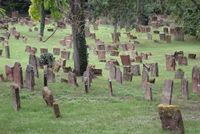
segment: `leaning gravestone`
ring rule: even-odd
[[[29,57],[29,64],[32,65],[34,72],[34,77],[35,75],[38,79],[39,78],[38,65],[39,67],[37,58],[34,54],[30,54]]]
[[[186,99],[189,99],[189,89],[188,85],[189,83],[187,79],[185,78],[184,77],[181,81],[181,89],[182,97]]]
[[[42,91],[43,98],[46,103],[46,105],[52,107],[54,102],[54,98],[52,93],[51,90],[48,89],[48,87],[44,87]]]
[[[13,70],[14,82],[20,87],[18,88],[23,88],[23,74],[21,64],[18,62],[17,61],[14,65]]]
[[[191,59],[196,59],[196,54],[190,53],[189,55],[188,53],[188,58]]]
[[[161,104],[158,106],[159,116],[160,114],[160,119],[162,124],[162,128],[165,130],[169,130],[173,132],[174,133],[180,134],[184,134],[184,128],[181,112],[177,106],[173,105],[165,105]]]
[[[192,72],[192,84],[193,92],[198,93],[196,94],[200,95],[200,67],[196,66],[194,66]]]
[[[32,65],[27,65],[26,72],[25,77],[26,75],[25,79],[25,83],[26,87],[32,91],[34,88],[35,83],[34,70]]]
[[[171,80],[165,80],[164,85],[163,93],[162,102],[161,100],[162,104],[166,104],[171,105],[172,98],[173,86],[173,81]]]
[[[13,106],[15,110],[16,111],[20,110],[21,106],[20,99],[19,89],[18,85],[14,84],[11,85],[12,98],[13,100],[12,99],[13,103]]]

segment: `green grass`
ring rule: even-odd
[[[199,42],[194,41],[189,38],[184,42],[179,42],[173,41],[170,45],[163,42],[156,44],[152,41],[145,40],[146,34],[136,33],[133,30],[131,34],[138,35],[141,44],[137,45],[138,52],[152,52],[153,56],[148,60],[144,61],[144,63],[158,62],[159,66],[160,76],[156,79],[156,83],[153,87],[153,102],[144,101],[144,92],[141,88],[141,77],[133,77],[133,82],[124,82],[123,86],[113,81],[114,97],[108,97],[108,71],[104,69],[105,67],[105,63],[99,63],[96,55],[90,49],[89,62],[91,64],[95,64],[97,68],[103,68],[103,76],[98,78],[93,81],[91,91],[87,96],[84,92],[84,87],[81,82],[81,78],[78,77],[79,87],[73,87],[64,83],[60,83],[61,76],[67,76],[60,71],[60,72],[56,74],[56,83],[49,84],[49,88],[52,90],[57,102],[59,103],[62,117],[56,120],[53,115],[52,109],[46,106],[42,98],[41,92],[43,88],[42,70],[40,70],[40,78],[36,80],[35,92],[31,92],[26,89],[22,89],[20,92],[22,109],[18,112],[15,112],[12,106],[12,103],[10,87],[11,82],[0,82],[0,134],[77,134],[81,133],[86,134],[161,134],[159,133],[167,134],[171,132],[162,130],[159,116],[157,111],[157,107],[161,100],[163,85],[165,79],[174,79],[174,72],[169,72],[165,71],[165,53],[172,53],[175,51],[183,50],[186,56],[189,52],[198,53],[198,60],[189,60],[189,66],[177,66],[177,68],[181,68],[185,71],[186,75],[189,80],[190,96],[190,100],[184,100],[181,98],[180,87],[180,80],[173,80],[175,81],[172,104],[179,105],[182,113],[186,134],[196,134],[200,133],[200,118],[199,114],[200,108],[200,100],[199,96],[193,93],[191,87],[191,79],[192,67],[195,65],[199,65]],[[64,48],[59,45],[59,40],[70,34],[70,27],[68,26],[67,30],[60,30],[49,40],[45,43],[37,42],[37,33],[35,32],[30,33],[27,26],[21,26],[17,25],[17,30],[21,32],[22,35],[29,36],[28,44],[38,48],[38,52],[37,54],[39,57],[39,47],[47,47],[51,53],[53,47],[59,47]],[[5,64],[14,64],[15,61],[21,61],[24,73],[28,60],[28,54],[24,52],[26,44],[25,44],[20,40],[15,40],[12,36],[9,41],[11,52],[11,59],[6,59],[3,53],[3,57],[0,57],[0,73],[4,73],[4,68]],[[102,25],[96,33],[97,37],[103,40],[107,44],[111,44],[111,33],[113,30],[111,26],[106,26]],[[94,40],[87,38],[87,44],[94,47]],[[123,44],[128,40],[126,36],[122,34],[121,41]],[[73,66],[73,61],[71,56],[71,60],[67,62],[67,66]],[[117,59],[108,55],[107,54],[107,59],[112,58]],[[52,33],[46,32],[46,37]],[[155,34],[154,39],[159,38]],[[123,29],[121,33],[125,32]]]

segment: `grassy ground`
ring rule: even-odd
[[[57,102],[59,103],[62,116],[63,118],[55,119],[51,108],[46,107],[41,95],[41,91],[43,87],[42,70],[40,70],[40,78],[36,80],[35,92],[31,92],[26,89],[22,89],[20,92],[22,109],[18,112],[13,111],[10,88],[10,82],[0,82],[0,134],[77,134],[81,133],[86,134],[146,134],[167,134],[171,132],[161,130],[161,125],[157,110],[162,95],[163,83],[165,79],[174,79],[174,72],[165,72],[165,53],[172,53],[175,51],[183,50],[186,55],[191,52],[198,54],[198,60],[189,60],[189,66],[177,66],[185,71],[186,76],[189,80],[190,96],[190,100],[185,100],[181,98],[180,89],[180,80],[174,80],[175,83],[172,103],[180,106],[184,122],[186,134],[196,134],[200,133],[200,112],[200,98],[196,94],[192,93],[191,84],[191,77],[192,67],[199,64],[199,42],[193,41],[189,39],[184,42],[176,42],[174,41],[170,44],[162,43],[156,44],[152,41],[146,41],[146,34],[139,34],[132,31],[133,34],[138,36],[141,44],[137,45],[137,50],[140,52],[152,52],[153,56],[148,61],[144,61],[145,63],[158,62],[159,66],[160,76],[156,79],[156,83],[153,87],[153,102],[147,102],[144,98],[144,92],[141,88],[141,77],[133,77],[133,82],[125,82],[123,85],[113,82],[114,93],[114,97],[108,97],[108,85],[107,81],[108,71],[104,69],[105,65],[106,64],[97,62],[97,56],[92,54],[92,50],[89,51],[89,60],[90,64],[96,64],[97,68],[103,68],[103,77],[99,77],[92,82],[92,89],[87,96],[84,92],[83,85],[81,82],[81,78],[78,78],[79,83],[79,87],[72,87],[66,84],[60,82],[60,77],[66,75],[61,72],[56,75],[56,83],[49,84],[49,88],[52,90]],[[9,42],[11,51],[11,59],[6,59],[4,56],[0,58],[0,73],[4,73],[4,68],[5,64],[12,64],[16,61],[18,61],[22,64],[24,72],[28,61],[28,55],[24,52],[26,44],[11,37]],[[61,47],[58,42],[65,36],[70,33],[70,27],[66,30],[59,30],[50,40],[45,43],[37,42],[37,32],[28,33],[28,27],[24,26],[16,26],[18,31],[29,37],[28,44],[38,48],[47,47],[51,53],[53,47]],[[100,26],[100,30],[96,32],[97,37],[105,41],[106,44],[111,43],[111,35],[112,27],[108,26]],[[87,41],[88,45],[94,46],[94,41],[88,38]],[[123,34],[120,41],[127,42],[127,37]],[[67,62],[67,66],[73,66],[73,61],[71,56],[71,60]],[[116,57],[107,56],[107,59]],[[46,36],[52,33],[46,32]],[[154,39],[158,38],[155,34]]]

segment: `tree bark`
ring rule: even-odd
[[[44,35],[45,23],[45,13],[44,4],[44,0],[42,0],[40,10],[41,17],[40,22],[40,30],[39,37],[40,35],[40,40],[41,42]]]
[[[88,61],[87,49],[85,35],[85,24],[84,7],[84,3],[86,3],[82,0],[70,0],[71,13],[72,29],[73,42],[74,56],[74,70],[77,75],[83,75],[83,74],[86,70],[87,69]]]

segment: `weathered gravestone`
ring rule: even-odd
[[[43,98],[46,103],[46,105],[52,107],[54,102],[54,98],[52,93],[51,90],[48,89],[48,87],[44,87],[42,91]]]
[[[5,54],[6,58],[8,58],[9,60],[10,56],[10,48],[8,44],[6,44],[5,47]]]
[[[53,54],[56,55],[60,55],[60,48],[53,48]]]
[[[93,74],[92,69],[89,65],[83,75],[83,81],[86,87],[87,86],[86,88],[85,86],[86,94],[88,91],[88,89],[90,89],[92,81],[92,80],[94,77],[94,72]]]
[[[59,72],[60,68],[61,68],[61,64],[60,61],[55,61],[53,65],[53,71],[55,72]]]
[[[97,50],[104,50],[105,52],[105,45],[104,44],[100,44],[96,46],[97,48]]]
[[[171,35],[166,34],[165,37],[166,44],[167,43],[171,43]]]
[[[143,60],[141,59],[143,59],[142,56],[136,56],[135,61],[135,62],[140,63],[142,63]]]
[[[44,54],[48,53],[48,49],[46,48],[40,48],[40,54]]]
[[[29,57],[29,64],[32,65],[34,72],[34,77],[35,75],[38,79],[39,78],[38,65],[39,67],[37,57],[36,58],[35,54],[30,54]]]
[[[184,128],[181,112],[177,106],[173,105],[166,105],[160,104],[158,107],[159,114],[162,126],[163,129],[165,130],[169,130],[175,133],[180,134],[184,134]]]
[[[18,88],[23,88],[23,73],[21,65],[19,62],[15,62],[13,69],[14,82],[20,87]]]
[[[165,55],[166,59],[166,70],[169,71],[175,71],[176,67],[176,63],[174,55]]]
[[[124,66],[123,69],[123,80],[126,81],[132,81],[132,76],[133,76],[131,72],[131,67],[129,66]]]
[[[147,38],[148,40],[152,40],[153,38],[153,37],[151,33],[147,33]]]
[[[70,51],[61,51],[61,58],[68,60],[70,59]]]
[[[74,86],[78,86],[76,75],[75,73],[71,72],[69,72],[68,75],[68,82],[69,84]]]
[[[53,103],[53,110],[55,118],[59,118],[61,116],[60,113],[59,105],[57,103]]]
[[[169,33],[169,28],[168,27],[164,27],[163,30],[164,33],[167,34]]]
[[[165,41],[165,33],[160,33],[159,36],[161,41]]]
[[[140,76],[141,74],[140,69],[140,65],[131,65],[131,72],[133,76]]]
[[[149,67],[144,64],[143,66],[142,77],[142,82],[141,86],[142,84],[142,89],[144,89],[145,90],[149,81],[149,72],[148,74],[149,70]]]
[[[172,100],[173,86],[173,81],[171,80],[165,80],[164,84],[163,95],[161,103],[164,104],[172,105],[171,104]]]
[[[126,66],[130,66],[131,64],[130,55],[120,55],[122,65]]]
[[[115,79],[116,77],[116,71],[117,69],[115,65],[114,64],[110,64],[109,71],[109,75],[111,79]]]
[[[175,27],[174,36],[176,41],[184,41],[184,31],[183,27]]]
[[[177,69],[177,71],[175,73],[175,79],[183,79],[184,77],[184,71],[181,69]]]
[[[14,66],[6,65],[5,66],[5,71],[7,80],[12,81],[14,80],[13,67]]]
[[[32,65],[27,65],[26,72],[25,77],[26,75],[25,79],[25,83],[26,87],[32,91],[34,88],[35,83],[34,70]]]
[[[152,92],[152,88],[150,84],[151,83],[147,83],[145,91],[145,99],[149,101],[152,101],[153,99]]]
[[[20,99],[19,89],[18,85],[14,84],[12,84],[11,87],[12,99],[13,103],[13,107],[15,111],[16,111],[20,110],[21,106]]]
[[[181,89],[182,97],[186,99],[189,99],[189,84],[188,86],[189,83],[187,79],[185,78],[184,77],[181,81]]]
[[[158,77],[159,75],[158,63],[151,63],[150,66],[151,76],[154,77]]]
[[[123,80],[122,72],[121,71],[119,67],[117,67],[116,70],[116,81],[121,84],[122,84]]]
[[[193,92],[198,93],[196,94],[200,95],[200,67],[196,66],[194,66],[192,72],[192,84]]]
[[[97,51],[99,62],[106,62],[106,51],[104,50],[101,50]]]
[[[178,64],[181,65],[188,65],[188,62],[187,57],[180,57],[178,60]]]
[[[47,68],[47,81],[51,83],[55,82],[55,75],[52,68]]]

